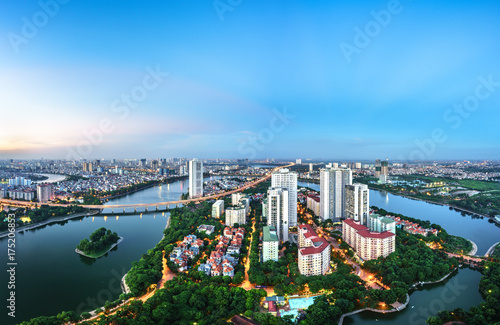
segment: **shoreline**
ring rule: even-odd
[[[109,201],[109,200],[118,198],[131,194],[135,193],[139,191],[143,190],[159,185],[164,184],[168,184],[177,181],[181,181],[187,178],[187,176],[179,176],[178,178],[174,179],[169,179],[162,182],[157,183],[153,184],[150,184],[146,186],[132,190],[133,191],[128,191],[124,193],[116,194],[110,197],[108,197],[100,198],[101,201],[105,200]]]
[[[131,292],[127,284],[125,279],[128,274],[128,271],[122,278],[120,283],[122,290],[123,293],[129,293]],[[168,218],[164,231],[170,227],[170,223],[171,219],[169,215]],[[165,234],[163,233],[162,239],[158,242],[161,242],[164,238]]]
[[[488,250],[485,254],[484,256],[487,257],[489,257],[490,254],[493,253],[496,247],[496,246],[500,244],[500,242],[496,242],[498,243],[493,244]]]
[[[344,318],[348,317],[361,312],[368,311],[384,314],[389,313],[398,312],[405,309],[408,305],[410,301],[410,296],[407,292],[407,298],[405,303],[398,307],[393,309],[387,310],[382,310],[370,308],[365,308],[341,315],[338,325],[342,325]],[[409,292],[419,285],[423,286],[424,285],[440,283],[449,277],[449,276],[459,269],[457,267],[449,273],[442,277],[441,279],[434,281],[419,282],[415,283],[409,288]]]
[[[115,247],[120,243],[122,242],[124,238],[120,236],[119,237],[118,241],[110,246],[110,248],[100,255],[96,257],[93,257],[86,254],[80,250],[76,248],[75,251],[78,254],[86,257],[89,258],[97,259],[103,256],[113,249]]]
[[[395,192],[385,189],[381,189],[370,187],[368,184],[370,190],[376,190],[381,192],[384,191],[388,193],[406,198],[410,199],[438,205],[443,206],[447,206],[453,209],[454,209],[471,214],[484,217],[491,219],[495,219],[487,215],[470,210],[452,205],[446,203],[442,203],[418,198]]]
[[[50,218],[44,221],[39,222],[35,224],[30,224],[17,228],[16,226],[16,233],[19,233],[38,228],[54,223],[65,221],[81,217],[91,216],[99,214],[99,211],[95,211],[89,212],[77,213],[63,217],[62,216]],[[7,231],[3,231],[5,232],[0,233],[0,239],[8,236],[9,232]]]
[[[469,241],[472,245],[473,246],[471,250],[467,255],[472,256],[478,256],[476,255],[477,251],[477,248],[478,250],[476,243],[469,239],[465,238],[465,239]]]

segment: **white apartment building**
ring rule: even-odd
[[[330,257],[331,245],[323,238],[318,236],[310,225],[305,224],[297,226],[299,231],[298,238],[299,245],[298,264],[300,274],[307,276],[316,275],[322,275],[328,272],[330,268]]]
[[[54,198],[54,194],[53,187],[51,184],[42,184],[37,186],[37,196],[38,202],[42,202],[44,203],[49,201],[53,199]]]
[[[203,197],[203,162],[196,159],[192,159],[194,160],[189,161],[189,196],[192,198],[199,197]]]
[[[289,169],[284,168],[272,173],[271,182],[271,188],[284,188],[288,190],[288,194],[289,198],[288,205],[289,203],[288,210],[289,215],[288,217],[289,223],[289,227],[293,227],[297,226],[297,172],[291,172]]]
[[[355,183],[354,185],[345,185],[345,208],[344,217],[349,219],[353,219],[363,225],[368,225],[369,207],[369,190],[367,185]]]
[[[212,206],[212,217],[215,218],[220,218],[220,217],[224,212],[224,200],[217,200]]]
[[[396,232],[396,221],[392,219],[376,214],[370,214],[368,220],[369,220],[367,225],[370,229],[372,231],[380,232],[389,231],[395,234]]]
[[[228,226],[233,227],[235,223],[242,225],[246,223],[246,209],[244,205],[239,205],[235,207],[228,207],[225,211],[225,224]]]
[[[367,260],[376,259],[381,256],[385,257],[395,251],[395,241],[396,235],[390,231],[376,232],[372,231],[367,227],[356,222],[352,219],[342,220],[343,236],[344,241],[352,247],[360,258],[366,261]]]
[[[290,225],[289,218],[289,206],[290,194],[288,190],[284,188],[274,188],[272,187],[268,189],[267,196],[267,222],[268,226],[272,226],[276,227],[277,234],[279,239],[284,242],[288,241],[288,230]]]
[[[320,215],[323,220],[331,219],[333,220],[342,218],[344,216],[345,204],[345,187],[352,184],[352,171],[348,169],[330,168],[320,169]]]
[[[279,245],[279,241],[276,230],[275,226],[264,226],[263,229],[263,236],[262,257],[262,261],[265,262],[269,260],[278,261]]]

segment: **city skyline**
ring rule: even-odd
[[[144,6],[138,2],[85,2],[47,0],[28,4],[9,1],[1,3],[0,82],[4,93],[0,101],[4,125],[0,131],[0,159],[71,159],[181,157],[216,158],[311,158],[338,159],[443,160],[500,159],[500,137],[495,130],[500,114],[496,108],[500,103],[500,69],[497,62],[500,5],[489,2],[456,2],[453,7],[429,1],[369,1],[361,3],[317,1],[313,4],[294,1],[262,2],[238,2],[220,7],[211,2],[186,3],[175,1]]]

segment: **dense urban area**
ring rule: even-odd
[[[164,212],[169,214],[163,238],[131,265],[122,283],[123,292],[116,301],[108,301],[101,307],[79,313],[69,310],[53,316],[40,316],[22,324],[191,324],[341,324],[344,318],[363,310],[379,313],[396,313],[408,307],[415,286],[443,281],[459,269],[468,268],[483,273],[478,289],[485,301],[468,309],[442,310],[425,318],[428,325],[462,321],[468,324],[492,324],[500,320],[500,242],[493,245],[484,256],[478,256],[475,242],[449,233],[441,224],[408,216],[371,205],[369,191],[373,189],[449,207],[476,217],[487,218],[493,227],[500,226],[500,163],[493,161],[462,161],[409,163],[378,160],[371,162],[323,162],[298,159],[294,161],[211,160],[174,158],[169,159],[91,160],[68,161],[58,160],[9,160],[0,162],[0,234],[6,234],[13,225],[7,216],[14,214],[17,232],[66,218],[101,217],[107,202],[148,188],[187,179],[189,186],[173,206],[166,203]],[[99,228],[76,247],[76,252],[90,259],[106,257],[123,238],[105,228]],[[319,190],[299,185],[301,181],[319,185]],[[120,213],[137,213],[123,209]]]

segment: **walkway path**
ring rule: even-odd
[[[476,243],[471,240],[467,239],[472,245],[473,246],[472,250],[466,255],[474,256],[475,256],[475,255],[477,252],[477,247]]]

